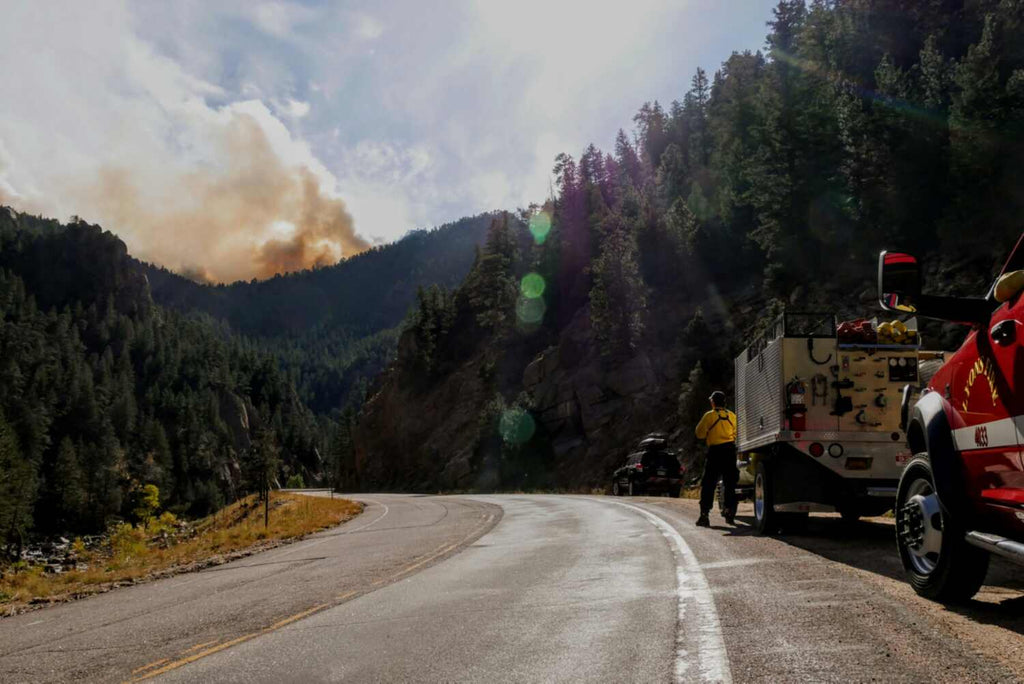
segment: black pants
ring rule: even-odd
[[[700,508],[702,514],[707,514],[713,507],[714,496],[719,480],[723,481],[725,493],[724,508],[735,513],[736,507],[736,494],[735,490],[739,474],[736,464],[736,447],[734,442],[712,445],[708,449],[701,484]]]

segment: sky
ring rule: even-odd
[[[330,263],[409,232],[493,209],[515,209],[547,198],[554,157],[564,151],[577,156],[589,142],[610,149],[618,128],[630,129],[633,115],[645,101],[681,99],[697,66],[712,72],[735,50],[761,49],[774,0],[698,0],[609,2],[570,0],[467,0],[348,2],[104,0],[0,0],[0,93],[0,203],[63,220],[75,215],[118,233],[136,256],[200,278],[229,282]]]

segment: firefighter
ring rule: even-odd
[[[701,484],[700,507],[700,515],[695,525],[701,527],[710,527],[708,515],[713,505],[714,495],[719,479],[723,482],[725,499],[722,503],[722,514],[728,524],[733,526],[736,507],[736,494],[735,489],[739,474],[736,464],[736,447],[735,443],[737,419],[736,415],[725,407],[726,397],[724,392],[716,390],[710,396],[711,410],[705,413],[695,430],[697,438],[705,441],[708,447]]]

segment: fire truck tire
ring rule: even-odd
[[[973,596],[983,584],[989,563],[989,553],[966,543],[964,526],[940,507],[932,467],[926,454],[918,454],[907,466],[899,483],[895,511],[898,550],[909,582],[918,594],[930,599],[943,602],[965,601]]]
[[[757,535],[773,535],[777,530],[776,514],[774,510],[773,482],[770,466],[763,460],[759,460],[756,465],[754,491],[754,527]]]

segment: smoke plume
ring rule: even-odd
[[[369,243],[355,233],[353,221],[342,200],[324,193],[317,175],[307,166],[286,164],[272,147],[263,128],[251,115],[236,112],[220,131],[216,166],[209,165],[161,179],[162,183],[137,183],[133,168],[107,165],[101,168],[95,179],[76,188],[85,219],[95,214],[107,227],[124,232],[135,255],[182,272],[197,280],[227,282],[240,279],[261,278],[301,269],[328,265],[368,249]]]

